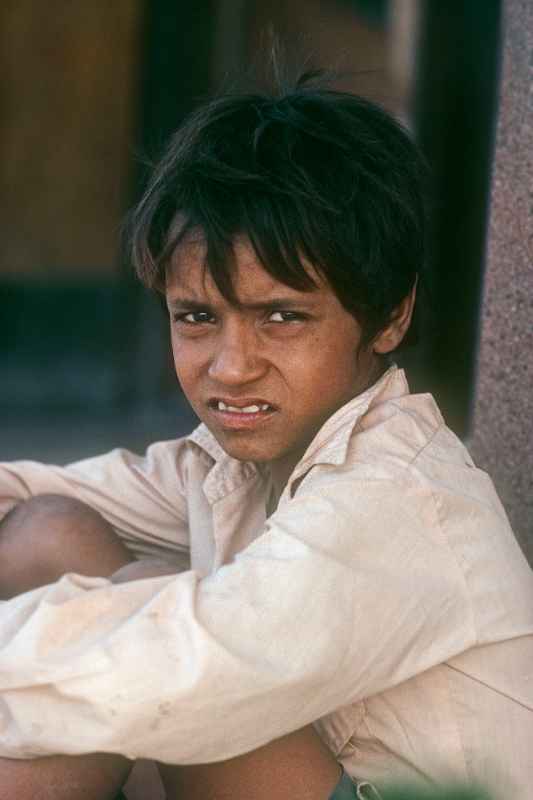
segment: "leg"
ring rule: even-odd
[[[325,746],[312,726],[307,727],[274,741],[254,751],[224,762],[183,767],[159,766],[169,800],[328,800],[341,776],[341,768],[330,751]]]
[[[54,581],[67,571],[97,576],[107,576],[133,559],[108,524],[100,515],[77,501],[55,496],[41,496],[21,504],[11,511],[0,524],[0,597],[4,599]],[[123,757],[105,754],[92,754],[79,757],[59,756],[28,761],[0,759],[0,797],[22,800],[112,800],[126,779],[132,764]]]
[[[81,502],[69,498],[53,495],[42,495],[17,505],[0,523],[0,599],[5,599],[57,580],[67,572],[77,572],[81,574],[106,577],[134,559],[118,538],[109,524],[96,512]]]
[[[77,757],[59,756],[37,759],[32,761],[0,759],[0,796],[6,800],[64,800],[114,800],[127,778],[132,765],[125,758],[104,754],[91,754]]]

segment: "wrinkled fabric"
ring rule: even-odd
[[[268,469],[230,459],[203,425],[187,438],[153,445],[143,458],[122,450],[60,468],[25,461],[0,465],[0,514],[32,495],[51,492],[77,497],[102,513],[137,557],[162,556],[175,563],[176,574],[115,585],[108,580],[69,574],[57,582],[0,604],[0,755],[18,759],[58,753],[115,752],[178,764],[200,763],[231,758],[314,721],[319,733],[352,777],[381,786],[391,781],[474,781],[488,784],[497,797],[526,798],[533,781],[533,578],[488,476],[476,467],[464,446],[446,426],[431,395],[411,395],[403,372],[392,366],[374,386],[337,411],[322,427],[293,473],[273,513],[266,513],[272,487]]]

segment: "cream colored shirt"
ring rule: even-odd
[[[265,510],[271,488],[268,471],[229,458],[203,425],[187,438],[153,445],[142,458],[120,449],[64,468],[21,462],[0,465],[0,514],[31,495],[51,492],[75,496],[102,512],[137,556],[162,555],[174,561],[179,574],[122,584],[70,574],[55,583],[0,604],[0,755],[17,758],[59,753],[112,752],[182,764],[227,759],[318,719],[317,730],[352,776],[379,784],[394,780],[476,780],[488,783],[498,797],[533,797],[533,578],[488,476],[476,468],[464,446],[445,425],[431,395],[410,395],[404,373],[393,366],[373,387],[340,409],[326,422],[295,469],[272,515]]]

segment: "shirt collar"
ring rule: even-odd
[[[345,463],[350,438],[358,422],[371,406],[383,400],[403,396],[410,391],[404,371],[393,364],[372,386],[340,408],[325,422],[312,441],[291,476],[290,482],[316,463],[338,465]],[[259,471],[256,466],[250,463],[237,462],[226,453],[206,426],[202,422],[187,438],[210,456],[215,463],[226,462],[234,462],[242,465],[244,474],[249,477]]]
[[[205,452],[216,462],[221,461],[229,457],[212,434],[204,423],[201,423],[187,438],[188,441],[192,442]]]
[[[341,465],[346,461],[348,446],[353,433],[362,418],[370,408],[385,400],[389,400],[408,394],[409,388],[404,371],[393,364],[373,385],[336,411],[324,424],[313,439],[293,473],[292,480],[311,466],[318,463],[336,465]]]

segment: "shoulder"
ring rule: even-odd
[[[355,426],[351,434],[343,463],[338,465],[317,463],[303,477],[294,494],[303,513],[321,519],[323,536],[342,531],[346,547],[358,564],[372,571],[381,563],[388,580],[398,569],[432,592],[439,581],[445,581],[467,600],[480,641],[489,641],[516,628],[516,620],[523,620],[522,606],[532,608],[533,584],[530,570],[516,540],[490,477],[476,466],[465,446],[446,425],[431,395],[407,395],[370,410]]]
[[[465,446],[446,425],[432,396],[406,394],[376,404],[357,420],[349,432],[340,463],[322,460],[318,453],[315,461],[282,498],[286,504],[296,501],[302,513],[316,505],[315,516],[320,505],[323,523],[328,516],[338,529],[341,519],[345,527],[362,542],[367,535],[374,545],[381,540],[384,552],[391,552],[392,542],[399,547],[407,546],[413,552],[438,547],[453,557],[465,539],[474,535],[480,538],[483,527],[496,531],[498,536],[506,535],[508,524],[491,482],[487,475],[476,468]]]
[[[476,467],[465,445],[447,426],[432,394],[407,394],[387,399],[373,405],[338,436],[339,442],[345,439],[342,450],[342,459],[323,460],[318,453],[302,481],[298,485],[298,489],[321,485],[325,488],[337,481],[351,482],[355,488],[359,483],[372,482],[379,488],[402,491],[409,491],[436,496],[444,492],[463,494],[471,490],[473,498],[485,499],[494,492],[490,479],[486,473]]]

